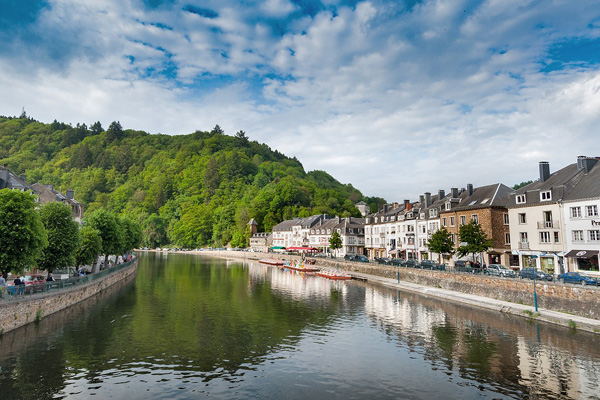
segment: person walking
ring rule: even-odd
[[[49,272],[47,278],[46,277],[46,282],[54,282],[55,280],[52,275],[52,272]]]
[[[6,289],[6,281],[4,277],[0,273],[0,298],[4,298],[4,294]]]

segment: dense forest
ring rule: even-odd
[[[261,231],[270,231],[273,226],[286,219],[324,213],[342,216],[361,216],[354,204],[363,199],[375,210],[385,202],[380,198],[366,198],[350,184],[342,184],[323,171],[306,172],[300,162],[249,138],[241,130],[233,136],[226,135],[218,125],[209,132],[199,131],[186,135],[154,134],[123,128],[119,122],[114,122],[105,130],[99,121],[88,127],[84,124],[71,125],[55,121],[50,124],[41,123],[23,114],[18,118],[0,116],[0,162],[17,174],[25,174],[29,183],[53,184],[57,190],[75,189],[75,199],[85,205],[86,215],[100,207],[135,219],[143,229],[144,244],[152,247],[174,244],[182,247],[221,246],[245,247],[249,236],[248,221],[254,217]]]

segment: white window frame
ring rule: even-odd
[[[527,213],[519,213],[518,216],[519,224],[526,224],[526,219],[527,221],[526,214]]]
[[[459,217],[460,221],[460,226],[465,225],[466,225],[466,216],[462,215],[464,216],[461,216]]]
[[[572,231],[573,237],[573,242],[582,242],[584,241],[583,232],[582,230],[574,230]]]
[[[552,194],[551,190],[547,190],[547,191],[540,192],[540,201],[551,201],[552,199]]]
[[[479,224],[478,218],[478,214],[474,214],[471,216],[473,221],[477,224]]]
[[[570,208],[571,214],[571,218],[581,218],[581,207],[577,206],[578,207],[572,207]]]
[[[516,204],[522,204],[526,203],[526,194],[516,195]]]
[[[588,234],[589,241],[600,241],[600,230],[590,230],[589,229]]]
[[[509,215],[510,214],[506,213],[504,215],[504,225],[509,225]]]
[[[551,243],[551,239],[550,232],[546,231],[541,231],[539,236],[540,240],[540,243]]]
[[[587,206],[586,207],[586,216],[589,217],[597,217],[598,215],[597,205],[589,205]]]

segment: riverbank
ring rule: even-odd
[[[600,334],[600,319],[579,315],[573,312],[565,312],[559,308],[569,307],[573,310],[581,309],[594,315],[598,312],[598,300],[600,300],[600,288],[587,288],[538,283],[538,302],[540,306],[536,312],[533,302],[533,285],[531,281],[523,281],[506,278],[502,279],[466,274],[462,275],[450,274],[439,271],[427,271],[359,263],[344,262],[340,260],[323,259],[317,258],[317,266],[326,269],[342,269],[359,279],[393,288],[412,292],[425,296],[509,314],[535,321],[559,325],[572,330],[579,330]],[[281,254],[226,251],[200,251],[191,253],[222,258],[256,261],[266,258],[282,258]],[[299,259],[299,257],[285,255],[284,259]],[[517,301],[508,301],[491,296],[510,298]],[[480,295],[482,291],[487,292],[489,296]],[[455,287],[460,290],[450,290]]]
[[[22,297],[17,300],[5,301],[0,302],[0,335],[39,320],[47,316],[68,308],[112,287],[129,281],[135,278],[138,264],[138,257],[127,263],[114,267],[114,270],[108,269],[100,273],[88,277],[92,278],[79,285],[72,285],[66,288],[54,289],[41,293]],[[82,278],[71,278],[76,280]]]

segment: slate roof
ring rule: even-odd
[[[583,169],[574,187],[568,191],[564,198],[564,201],[575,201],[596,198],[600,198],[600,162],[597,162],[590,170],[587,174]]]
[[[510,196],[513,191],[510,187],[500,183],[479,187],[473,189],[473,194],[470,196],[466,190],[460,193],[459,197],[461,200],[457,206],[452,208],[452,211],[458,211],[474,209],[478,209],[492,207],[507,207],[510,202]]]

